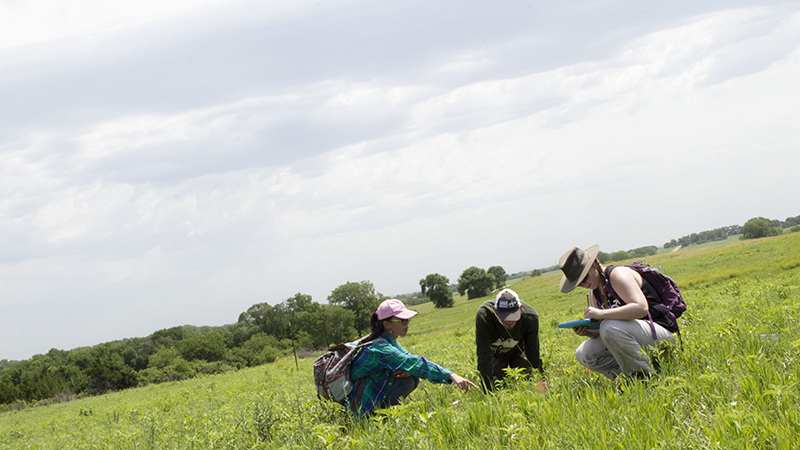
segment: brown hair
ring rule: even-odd
[[[595,259],[590,270],[594,270],[596,271],[601,284],[599,288],[593,290],[593,294],[599,305],[604,309],[608,309],[608,297],[604,287],[606,280],[606,278],[602,267],[597,259]]]
[[[382,335],[384,331],[384,327],[383,320],[379,320],[377,312],[372,315],[370,323],[371,329],[371,333],[360,342],[370,342],[376,339]]]

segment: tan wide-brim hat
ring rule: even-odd
[[[560,257],[559,261],[559,265],[564,275],[560,281],[560,289],[562,293],[567,293],[572,291],[586,276],[596,258],[599,251],[599,245],[593,245],[585,250],[575,247],[569,250]]]

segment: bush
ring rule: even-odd
[[[148,368],[153,368],[162,369],[172,364],[176,358],[180,357],[179,351],[174,348],[164,348],[149,356]]]
[[[755,217],[757,218],[752,218],[746,222],[742,228],[742,235],[741,239],[753,239],[772,236],[776,236],[782,233],[782,230],[774,225],[771,220],[761,217]]]
[[[188,361],[201,360],[212,362],[224,359],[227,351],[227,347],[225,343],[225,337],[222,332],[216,331],[211,333],[201,334],[194,334],[179,342],[178,347],[183,358]]]
[[[494,276],[483,269],[473,266],[463,271],[459,278],[457,288],[459,295],[467,294],[469,300],[486,296],[492,289],[495,283]]]

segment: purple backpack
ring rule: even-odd
[[[660,299],[660,304],[655,305],[650,301],[648,315],[654,340],[656,335],[652,317],[650,310],[656,309],[659,311],[663,311],[670,316],[680,339],[680,332],[677,326],[677,319],[687,308],[679,288],[672,278],[658,272],[662,267],[652,267],[645,263],[637,261],[626,266],[632,269],[641,275],[656,291]],[[611,296],[615,298],[620,298],[613,289],[609,280],[604,287],[605,291]]]

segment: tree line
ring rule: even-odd
[[[708,230],[684,236],[678,239],[672,239],[662,245],[664,249],[674,248],[679,246],[683,247],[728,239],[732,236],[741,235],[739,239],[750,239],[780,235],[785,232],[800,232],[800,215],[793,217],[788,217],[783,221],[758,217],[749,219],[743,226],[735,225]],[[655,246],[645,246],[625,251],[623,250],[607,253],[602,251],[598,252],[598,259],[602,264],[636,258],[641,258],[656,254],[659,248]],[[523,272],[522,274],[532,276],[538,276],[543,274],[560,270],[558,264],[544,268],[535,269],[530,272]]]
[[[134,338],[70,350],[53,349],[23,361],[0,360],[0,404],[7,405],[6,409],[23,407],[30,404],[55,402],[150,384],[191,378],[199,375],[218,373],[272,362],[298,348],[304,353],[352,339],[369,331],[369,318],[386,296],[376,291],[370,281],[344,283],[332,291],[326,304],[314,303],[311,296],[300,293],[277,304],[257,303],[240,314],[236,323],[219,327],[182,326],[159,330],[144,338]]]

